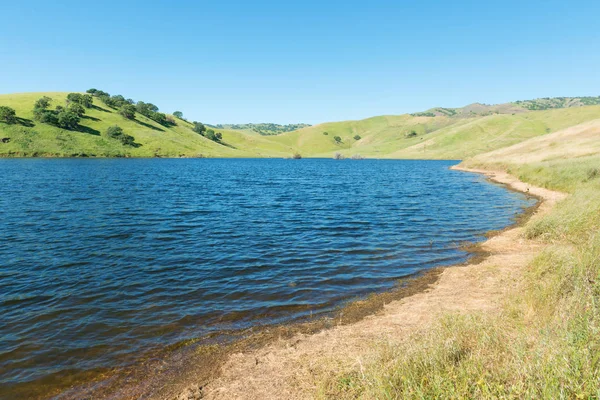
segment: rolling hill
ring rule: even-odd
[[[120,115],[117,109],[109,107],[97,98],[82,118],[77,129],[69,130],[34,120],[33,108],[36,100],[44,95],[52,98],[51,107],[66,104],[67,93],[25,93],[0,96],[0,106],[7,106],[16,110],[17,122],[10,124],[0,122],[0,157],[75,157],[79,156],[102,157],[289,157],[296,153],[306,157],[333,157],[337,152],[348,157],[356,154],[370,158],[405,158],[462,159],[498,149],[600,118],[600,106],[595,98],[565,98],[533,100],[489,106],[477,103],[458,109],[437,108],[423,113],[381,116],[361,120],[325,123],[275,135],[261,135],[245,130],[225,129],[217,129],[222,135],[221,141],[213,141],[193,131],[193,124],[185,120],[171,117],[175,124],[162,125],[139,113],[132,121]],[[124,132],[135,139],[135,146],[124,145],[118,140],[108,137],[105,133],[109,126],[119,125]]]

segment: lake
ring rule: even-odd
[[[534,200],[488,181],[482,176],[447,169],[457,161],[214,159],[1,159],[0,170],[0,395],[6,396],[49,379],[59,380],[88,371],[130,365],[144,352],[223,331],[293,321],[327,313],[353,299],[393,288],[399,279],[433,267],[464,262],[470,255],[459,247],[465,242],[481,241],[485,232],[505,227]]]

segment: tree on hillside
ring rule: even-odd
[[[342,142],[342,140],[340,136],[334,136],[334,141],[335,139],[336,144],[338,144]]]
[[[135,117],[136,111],[136,107],[130,104],[126,104],[122,106],[121,107],[119,111],[120,114],[127,119],[133,120]]]
[[[59,112],[57,116],[57,125],[62,128],[72,130],[76,129],[81,118],[74,112],[66,109]]]
[[[329,133],[325,131],[324,133],[323,131],[323,135],[327,136],[328,134]]]
[[[48,110],[49,105],[50,107],[51,98],[45,96],[41,97],[43,98],[38,99],[34,105],[33,113],[35,119],[43,123],[55,123],[56,119],[55,112]]]
[[[87,108],[91,108],[93,104],[93,97],[89,94],[85,94],[85,95],[78,93],[69,93],[67,96],[67,104],[74,103],[76,103],[82,105],[82,106]]]
[[[123,145],[131,146],[135,146],[135,140],[132,136],[125,134],[121,127],[115,125],[108,128],[106,132],[106,135],[111,138],[119,140]]]
[[[67,109],[68,110],[75,113],[76,114],[80,117],[84,115],[85,113],[85,109],[81,104],[77,103],[70,103]]]
[[[50,97],[44,96],[42,98],[38,99],[34,105],[34,109],[42,109],[44,110],[48,108],[52,99]]]
[[[9,107],[5,106],[0,106],[0,121],[5,123],[12,124],[17,122],[15,110]]]
[[[193,129],[196,133],[203,135],[206,130],[206,129],[205,125],[199,122],[195,121],[193,123],[194,126]]]
[[[176,111],[173,113],[173,117],[174,116],[180,119],[183,119],[183,113],[180,111]]]
[[[92,95],[95,95],[98,91],[97,89],[93,88],[89,89],[85,92]]]
[[[357,135],[356,134],[353,138],[358,141],[359,140],[361,139],[361,136]]]

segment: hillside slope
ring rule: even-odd
[[[196,157],[248,157],[265,156],[260,149],[268,147],[270,156],[276,155],[283,156],[290,154],[290,150],[281,145],[269,143],[262,143],[262,137],[258,136],[244,139],[244,148],[236,147],[238,132],[224,130],[222,143],[216,143],[194,132],[191,123],[175,118],[176,126],[164,126],[138,113],[133,121],[123,117],[116,111],[95,98],[93,108],[86,110],[77,130],[68,130],[34,120],[33,109],[35,101],[43,96],[52,98],[51,108],[65,104],[67,93],[26,93],[0,96],[0,106],[8,106],[14,109],[19,119],[17,124],[0,123],[0,155],[9,156],[87,156],[110,157],[122,156],[141,157],[177,157],[181,156]],[[119,141],[105,136],[106,128],[117,124],[128,134],[134,137],[137,147],[125,146]]]
[[[44,95],[52,98],[52,107],[65,104],[67,93],[27,93],[0,96],[0,105],[15,108],[19,122],[15,124],[0,123],[0,156],[26,157],[35,156],[159,157],[289,157],[296,153],[306,157],[333,157],[337,152],[348,157],[355,155],[371,158],[403,158],[462,159],[498,149],[600,118],[600,105],[587,105],[581,100],[565,102],[549,102],[554,106],[563,104],[567,108],[553,108],[537,111],[530,111],[521,105],[518,111],[514,105],[487,106],[475,104],[458,109],[437,109],[447,111],[439,115],[429,116],[425,113],[379,116],[362,120],[325,123],[271,136],[265,136],[238,130],[218,129],[223,134],[220,142],[212,141],[193,131],[193,125],[186,120],[175,119],[176,125],[163,126],[140,114],[133,120],[124,119],[117,111],[95,98],[93,108],[87,110],[77,130],[67,130],[35,121],[33,117],[33,107],[36,100]],[[127,146],[105,135],[107,127],[118,124],[125,133],[134,137],[136,146]],[[461,110],[453,113],[446,110]]]

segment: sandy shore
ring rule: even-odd
[[[173,396],[178,399],[309,399],[315,396],[316,382],[350,366],[359,365],[368,358],[378,344],[400,342],[430,325],[443,313],[479,311],[489,313],[499,312],[505,294],[516,287],[524,268],[541,249],[543,245],[538,242],[525,239],[522,234],[524,228],[517,226],[508,229],[484,242],[481,246],[488,256],[476,263],[444,269],[433,284],[418,293],[387,304],[377,313],[350,324],[336,326],[314,334],[297,334],[290,338],[276,340],[256,349],[231,353],[224,362],[216,378],[205,384],[193,384]],[[538,197],[542,200],[535,214],[546,214],[558,200],[564,199],[565,194],[529,185],[503,172],[454,168],[465,171],[485,174],[489,179],[506,185],[512,189],[528,193]]]

